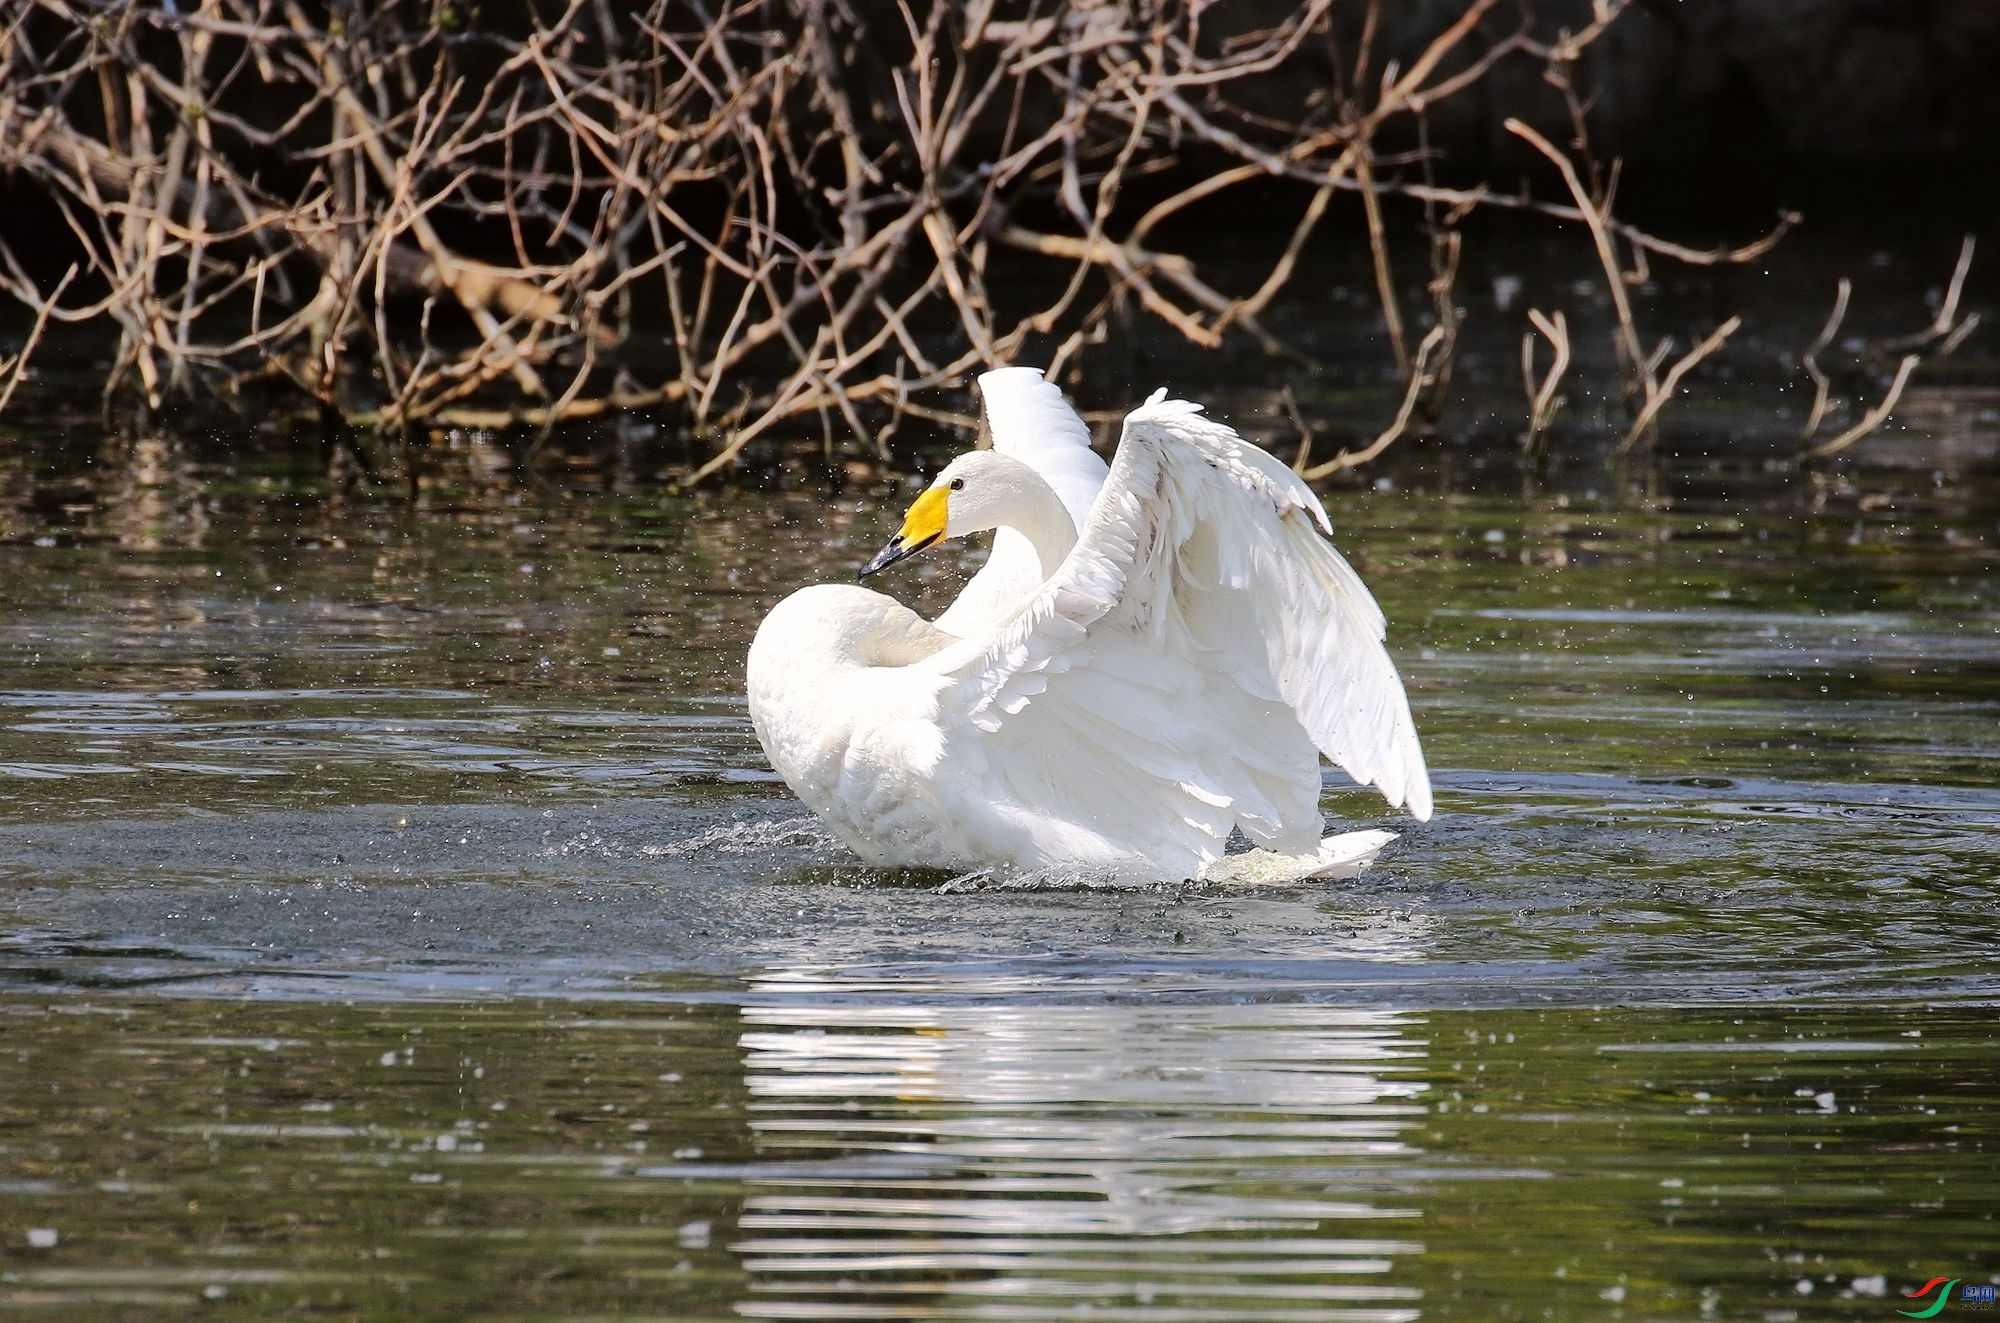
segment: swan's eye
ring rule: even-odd
[[[949,484],[949,489],[953,491],[960,491],[964,489],[965,483],[964,478],[954,478]]]

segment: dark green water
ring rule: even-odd
[[[328,498],[308,471],[164,442],[14,443],[0,471],[0,1314],[8,1318],[889,1320],[1890,1319],[1928,1279],[2000,1280],[2000,564],[1992,480],[1908,468],[1827,482],[1711,465],[1678,470],[1643,497],[1581,471],[1537,488],[1463,460],[1330,497],[1341,539],[1385,606],[1439,787],[1432,824],[1395,824],[1368,796],[1330,787],[1329,812],[1406,835],[1362,880],[1275,891],[1052,889],[869,874],[831,848],[760,762],[740,697],[742,654],[757,619],[782,593],[863,560],[900,515],[903,492],[810,489],[672,500],[636,465],[558,466],[533,483],[470,461],[418,507]],[[935,607],[956,567],[938,557],[894,585]]]

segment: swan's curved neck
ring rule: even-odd
[[[1060,566],[1078,540],[1078,533],[1069,513],[1051,486],[1038,475],[1029,471],[1020,475],[1004,518],[1000,522],[1022,534],[1030,543],[1038,559],[1041,578],[1045,580]]]

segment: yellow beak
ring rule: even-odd
[[[863,578],[921,551],[943,538],[948,524],[948,493],[945,487],[932,487],[921,494],[907,511],[901,530],[858,573]]]

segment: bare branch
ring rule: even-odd
[[[1333,459],[1304,471],[1307,480],[1317,480],[1334,473],[1357,467],[1373,461],[1404,435],[1411,421],[1418,400],[1431,383],[1432,362],[1447,337],[1442,327],[1433,327],[1419,346],[1415,363],[1395,419],[1370,445],[1358,452],[1342,452]]]
[[[1831,343],[1846,315],[1853,285],[1847,277],[1841,277],[1837,283],[1835,300],[1827,320],[1818,335],[1802,356],[1803,365],[1814,385],[1815,393],[1807,421],[1801,435],[1801,442],[1810,441],[1818,431],[1829,403],[1830,378],[1818,364],[1817,357]]]
[[[1828,441],[1807,451],[1803,458],[1809,461],[1820,460],[1839,453],[1873,432],[1885,422],[1898,403],[1911,376],[1921,360],[1921,355],[1909,354],[1901,360],[1893,380],[1883,398],[1854,425]]]
[[[1684,375],[1700,362],[1718,349],[1741,325],[1741,316],[1732,316],[1670,367],[1664,377],[1652,388],[1632,425],[1615,450],[1614,457],[1622,457],[1647,433],[1660,411],[1671,399]],[[1663,342],[1661,349],[1664,354],[1667,345]]]
[[[41,339],[51,315],[64,291],[78,273],[78,267],[71,265],[48,297],[38,302],[36,316],[20,350],[10,358],[0,359],[0,414],[4,412],[19,385],[26,375],[30,358]]]
[[[1530,404],[1529,428],[1523,442],[1524,449],[1535,451],[1545,436],[1562,401],[1558,392],[1571,361],[1571,348],[1565,315],[1559,310],[1551,318],[1536,309],[1529,309],[1528,316],[1533,326],[1550,344],[1553,356],[1549,369],[1538,381],[1534,367],[1535,343],[1532,333],[1523,335],[1521,353],[1522,373]]]

